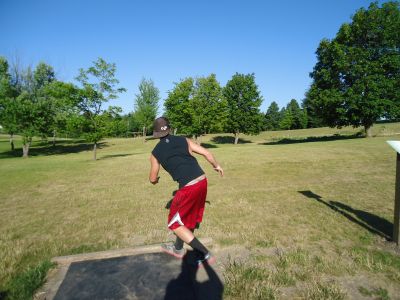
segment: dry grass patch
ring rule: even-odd
[[[390,252],[392,256],[386,254],[385,247],[393,217],[395,154],[386,143],[386,139],[398,139],[397,134],[387,138],[383,133],[400,133],[400,124],[396,123],[373,126],[377,137],[369,139],[360,138],[300,141],[305,136],[332,136],[336,133],[353,135],[356,131],[350,128],[339,130],[328,128],[285,132],[267,132],[254,137],[244,136],[250,143],[235,145],[213,142],[214,135],[203,137],[203,141],[213,146],[212,150],[224,168],[226,175],[222,180],[205,161],[200,161],[209,178],[209,190],[204,223],[199,231],[199,236],[211,236],[219,249],[239,246],[249,250],[251,256],[262,256],[258,261],[249,260],[233,267],[246,279],[244,291],[252,297],[279,297],[281,290],[287,286],[307,290],[310,295],[326,290],[333,295],[342,295],[330,282],[314,283],[314,278],[323,274],[328,277],[352,276],[355,272],[365,272],[372,277],[378,274],[386,277],[389,284],[400,286],[400,267],[397,263],[398,254]],[[55,256],[161,242],[170,238],[166,225],[167,212],[164,207],[176,185],[165,172],[161,172],[160,184],[154,187],[148,183],[149,155],[156,141],[145,143],[141,140],[123,139],[107,139],[98,153],[99,161],[93,162],[91,151],[75,145],[75,152],[68,152],[68,147],[56,154],[42,145],[33,145],[36,155],[26,160],[9,154],[7,139],[0,137],[0,184],[2,188],[0,202],[0,290],[7,290],[15,277]],[[272,248],[287,249],[280,255],[263,255],[262,251]],[[270,141],[290,137],[295,143],[264,144]],[[227,295],[232,298],[244,296],[227,287]],[[388,293],[400,292],[400,288],[391,288]],[[264,283],[265,290],[256,283]]]

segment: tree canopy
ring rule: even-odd
[[[335,38],[331,40],[325,39],[321,41],[317,50],[317,62],[311,75],[313,82],[308,93],[308,103],[323,119],[329,126],[338,127],[351,125],[355,127],[363,126],[368,137],[370,133],[369,128],[378,120],[386,117],[399,118],[400,94],[400,17],[399,2],[386,2],[381,7],[375,2],[370,4],[368,9],[363,8],[357,11],[353,17],[351,23],[342,25]]]
[[[88,70],[80,69],[79,74],[76,78],[78,82],[82,85],[82,89],[80,91],[80,98],[79,107],[83,114],[82,116],[84,119],[77,123],[82,123],[81,128],[86,131],[85,136],[88,141],[94,143],[93,153],[94,155],[94,160],[96,160],[96,150],[98,141],[102,139],[106,132],[106,128],[103,116],[104,111],[103,104],[109,101],[109,100],[117,98],[117,94],[127,91],[125,88],[117,88],[119,81],[115,78],[116,66],[114,63],[107,63],[103,58],[98,58]]]
[[[258,134],[262,127],[262,116],[259,109],[263,99],[255,82],[255,74],[242,74],[236,73],[227,83],[223,91],[224,96],[227,101],[228,107],[228,113],[227,130],[235,135],[235,144],[237,144],[240,133],[249,134]]]
[[[136,95],[135,100],[134,108],[135,108],[134,116],[135,120],[140,127],[144,127],[147,129],[147,133],[151,131],[154,119],[156,118],[159,106],[159,99],[160,101],[159,91],[157,87],[155,87],[154,83],[151,79],[147,80],[148,79],[143,78],[139,85],[139,93]]]

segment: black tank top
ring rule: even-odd
[[[189,152],[187,141],[185,137],[168,135],[168,136],[161,138],[159,142],[155,147],[152,152],[153,155],[167,172],[172,176],[173,180],[179,182],[179,189],[194,179],[204,174],[204,172],[199,165],[195,157],[192,156]]]

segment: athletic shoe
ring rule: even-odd
[[[197,260],[197,264],[199,268],[204,267],[204,265],[205,263],[209,265],[211,265],[215,263],[216,261],[216,257],[209,252],[201,259]]]
[[[179,249],[176,249],[174,244],[172,243],[168,243],[170,244],[161,244],[161,250],[166,253],[176,257],[182,259],[186,253],[186,249],[183,248],[178,250]]]

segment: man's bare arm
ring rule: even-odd
[[[158,174],[160,169],[160,164],[156,158],[151,154],[150,158],[151,168],[150,167],[149,181],[154,185],[158,183],[159,178]]]
[[[187,139],[187,141],[189,149],[190,154],[193,154],[193,152],[201,155],[206,159],[221,176],[223,176],[224,173],[223,170],[216,160],[212,153],[205,148],[195,143],[189,139]]]

